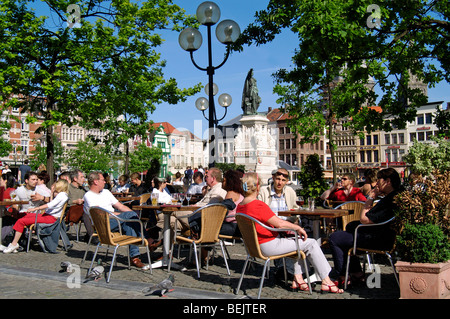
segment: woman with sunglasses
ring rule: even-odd
[[[354,187],[355,181],[356,181],[355,176],[351,173],[345,173],[341,179],[341,181],[337,182],[333,187],[323,193],[320,198],[323,200],[340,201],[366,201],[366,198],[358,187]]]

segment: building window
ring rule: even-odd
[[[390,145],[390,134],[385,134],[385,144]]]
[[[424,123],[424,118],[423,114],[421,114],[417,116],[417,125],[423,125]]]
[[[28,141],[26,140],[21,140],[22,154],[27,155],[28,155]]]
[[[374,135],[373,138],[373,145],[378,145],[379,144],[378,139],[378,135]]]
[[[370,162],[368,163],[372,162],[372,152],[371,151],[367,151],[367,162]]]
[[[425,136],[424,132],[418,132],[418,138],[417,136],[418,141],[423,141],[425,140]]]
[[[403,144],[405,143],[404,134],[405,133],[400,133],[398,134],[399,144]]]
[[[378,150],[374,150],[373,153],[373,154],[374,159],[372,160],[376,163],[379,162],[379,154]]]
[[[392,134],[392,144],[396,145],[397,143],[397,134]]]
[[[364,151],[360,151],[360,162],[363,163],[365,162],[365,152]]]
[[[425,116],[425,123],[428,124],[432,124],[432,114],[430,113],[426,113]]]

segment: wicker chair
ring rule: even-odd
[[[366,254],[366,259],[369,260],[368,255],[378,254],[386,256],[388,258],[393,270],[394,275],[398,285],[399,285],[398,275],[395,268],[394,263],[392,256],[392,252],[393,252],[395,248],[395,243],[390,249],[384,250],[370,249],[359,247],[357,247],[357,240],[358,230],[367,227],[377,227],[385,225],[393,221],[396,217],[392,217],[392,218],[386,221],[381,223],[371,224],[361,224],[357,226],[354,232],[354,243],[353,247],[349,249],[347,259],[346,271],[344,285],[344,289],[347,289],[349,270],[350,259],[352,255],[362,254]],[[363,269],[365,273],[365,261]]]
[[[29,252],[30,245],[33,232],[35,232],[38,237],[40,235],[37,233],[37,218],[39,214],[41,214],[45,213],[45,210],[41,210],[41,212],[36,212],[36,214],[35,223],[28,226],[29,235],[28,237],[27,244],[27,248],[26,252]],[[63,220],[64,220],[67,207],[67,202],[66,202],[62,210],[61,216],[59,218],[56,222],[60,223],[62,228],[63,226]],[[64,246],[66,250],[69,245],[64,242],[64,238],[62,237],[61,232],[63,230],[60,230],[60,237],[63,241]]]
[[[174,243],[181,244],[189,244],[193,248],[194,252],[198,278],[200,278],[200,270],[199,261],[200,253],[197,257],[197,246],[200,252],[202,246],[203,247],[213,247],[219,244],[221,248],[228,275],[230,275],[227,259],[225,255],[223,242],[219,238],[219,232],[227,211],[226,205],[220,204],[209,204],[198,209],[186,217],[188,218],[196,214],[201,214],[201,224],[200,237],[197,239],[180,235],[177,235],[177,231],[175,231],[174,240],[172,244],[171,251],[173,252]],[[171,256],[168,269],[170,273],[173,254],[172,252]]]
[[[248,262],[259,263],[257,260],[262,258],[264,267],[261,275],[261,279],[257,298],[260,299],[262,289],[264,282],[265,274],[269,269],[270,261],[282,258],[283,260],[285,280],[287,285],[287,277],[285,261],[286,257],[299,259],[298,258],[303,260],[306,271],[306,276],[308,279],[308,283],[310,294],[313,292],[309,280],[309,273],[304,252],[299,249],[298,239],[296,235],[297,250],[285,254],[270,256],[266,256],[262,254],[258,240],[256,228],[256,222],[263,227],[272,231],[280,232],[293,231],[290,229],[281,229],[268,227],[252,217],[241,213],[237,213],[236,217],[238,224],[247,253],[247,257],[244,264],[239,282],[236,291],[238,295],[248,263]]]
[[[350,201],[339,205],[334,208],[335,209],[343,209],[351,211],[353,211],[353,213],[345,216],[342,216],[342,228],[344,231],[347,225],[347,224],[353,221],[359,221],[361,216],[361,213],[365,205],[365,202],[359,201]]]
[[[96,232],[98,236],[99,240],[96,250],[92,259],[88,274],[90,273],[99,248],[102,244],[108,247],[112,246],[114,247],[114,251],[107,279],[107,282],[109,282],[114,263],[116,257],[117,249],[122,246],[134,245],[145,246],[146,248],[151,273],[152,273],[150,253],[147,240],[144,238],[143,225],[141,221],[137,219],[125,220],[100,207],[92,207],[90,210],[90,214],[95,226]],[[136,222],[140,223],[141,229],[141,236],[137,237],[119,234],[119,235],[111,232],[110,223],[110,218],[114,218],[118,220],[119,228],[120,230],[120,225],[119,221],[126,222]],[[128,250],[128,268],[131,269],[130,260],[130,255]]]

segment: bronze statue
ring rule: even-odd
[[[253,69],[250,69],[246,78],[243,91],[242,102],[243,115],[253,115],[257,114],[257,110],[261,102],[261,99],[258,94],[258,88],[257,90],[256,80],[253,76]]]

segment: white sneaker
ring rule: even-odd
[[[8,254],[9,253],[14,252],[19,248],[19,244],[13,245],[11,242],[3,251],[4,254]]]
[[[0,244],[0,252],[3,252],[7,247],[3,245]]]

